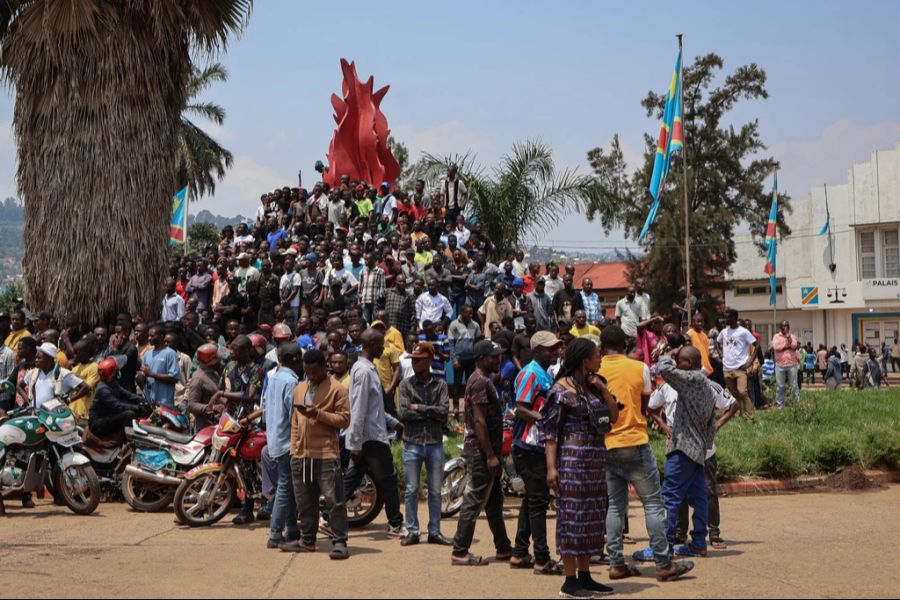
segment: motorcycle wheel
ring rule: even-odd
[[[90,464],[74,465],[64,469],[58,466],[55,470],[54,486],[65,505],[74,513],[80,515],[89,515],[95,511],[100,501],[100,484],[98,476]]]
[[[174,507],[176,517],[182,524],[194,527],[209,526],[221,520],[230,510],[235,494],[234,478],[230,475],[223,478],[221,485],[216,489],[217,484],[221,471],[217,471],[202,474],[192,479],[185,479],[179,486],[175,494]]]
[[[461,509],[463,501],[463,494],[468,482],[468,476],[464,465],[460,465],[445,473],[442,480],[441,493],[441,514],[442,518],[447,518],[455,516]]]
[[[384,500],[380,487],[367,471],[360,485],[352,497],[347,499],[346,505],[348,516],[348,525],[352,528],[361,528],[369,524],[379,515],[383,508]]]
[[[122,474],[121,491],[127,504],[133,509],[139,512],[158,512],[163,510],[171,504],[174,494],[170,486],[155,483],[133,477],[126,472]]]

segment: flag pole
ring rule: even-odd
[[[777,256],[777,224],[776,227],[776,241],[775,282],[775,288],[771,292],[776,301],[773,304],[773,327],[775,331],[780,331],[777,316],[777,267],[778,263]],[[775,173],[775,193],[777,199],[777,167]],[[774,338],[774,332],[770,338],[770,339]],[[776,214],[776,224],[777,222],[777,212]]]
[[[683,327],[684,331],[690,327],[691,320],[695,309],[691,301],[690,247],[689,226],[689,201],[687,167],[687,153],[685,113],[683,65],[684,61],[683,48],[683,34],[677,34],[679,52],[682,57],[679,66],[680,95],[682,128],[682,135],[684,142],[682,157],[683,163],[684,212],[684,240],[685,262],[685,285],[686,303],[688,310]]]
[[[830,258],[829,269],[834,275],[834,255],[832,239],[832,232],[830,226],[830,213],[827,195],[827,184],[823,184],[826,208],[827,228],[828,242],[829,246]]]
[[[188,251],[188,231],[189,209],[189,205],[190,189],[188,186],[185,196],[185,213],[183,227],[184,225],[184,238],[183,255],[187,257]]]

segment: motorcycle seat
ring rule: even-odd
[[[84,442],[87,447],[99,450],[106,450],[118,448],[120,446],[124,443],[124,433],[118,433],[108,437],[100,437],[93,433],[88,426],[83,429],[84,436],[83,437]]]
[[[190,433],[180,433],[171,430],[144,424],[140,424],[140,428],[150,434],[162,437],[170,441],[180,444],[188,444],[193,440],[194,436]]]

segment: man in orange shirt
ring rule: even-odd
[[[705,318],[699,311],[693,316],[692,323],[692,327],[688,330],[687,335],[690,339],[691,345],[698,349],[701,355],[701,364],[704,371],[708,377],[711,376],[714,370],[709,355],[709,340],[705,330]]]
[[[610,580],[616,580],[639,575],[637,569],[625,564],[623,552],[623,521],[627,510],[629,482],[634,485],[643,505],[652,554],[649,558],[656,562],[656,576],[659,581],[668,581],[682,576],[693,568],[693,563],[686,561],[677,564],[671,560],[665,530],[665,510],[661,495],[660,480],[656,459],[649,444],[646,418],[651,388],[649,368],[642,362],[628,358],[625,353],[628,337],[618,325],[609,325],[600,334],[603,358],[599,374],[605,378],[609,389],[624,407],[620,410],[618,419],[605,437],[607,452],[607,479],[609,502],[606,524],[610,566]]]

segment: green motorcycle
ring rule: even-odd
[[[92,514],[100,502],[100,482],[87,456],[76,450],[83,443],[74,415],[65,403],[59,399],[54,398],[42,404],[36,412],[33,406],[13,410],[0,420],[0,508],[3,497],[41,490],[48,482],[58,497],[72,512],[81,515]]]

